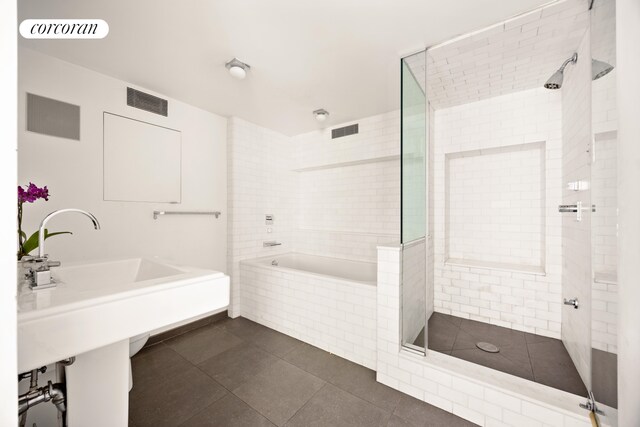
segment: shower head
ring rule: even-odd
[[[604,76],[613,70],[614,66],[602,61],[598,60],[592,58],[592,80],[596,80]]]
[[[563,71],[561,70],[557,70],[547,81],[544,85],[545,88],[555,90],[555,89],[559,89],[562,85],[563,79]]]
[[[576,64],[578,57],[577,53],[574,53],[571,58],[567,59],[562,65],[547,81],[544,85],[545,88],[554,90],[561,88],[563,81],[563,73],[566,66],[570,63]]]

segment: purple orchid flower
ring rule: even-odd
[[[42,188],[37,187],[36,185],[30,182],[26,190],[22,186],[18,186],[18,199],[19,203],[32,203],[39,199],[43,199],[48,202],[49,194],[47,186],[45,186]]]

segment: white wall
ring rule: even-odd
[[[290,138],[278,133],[234,117],[229,119],[228,132],[228,204],[229,210],[228,233],[228,270],[231,276],[231,301],[229,313],[232,318],[241,314],[240,288],[241,289],[239,261],[246,259],[291,251],[294,249],[293,229],[296,220],[295,212],[297,193],[297,176],[293,171],[294,147]],[[265,225],[265,214],[274,214],[274,224],[270,226]],[[263,241],[278,241],[282,246],[263,247]]]
[[[640,272],[640,224],[637,217],[640,210],[640,197],[638,187],[640,180],[640,110],[638,103],[640,96],[640,44],[640,3],[636,0],[617,0],[616,23],[618,71],[617,78],[618,119],[619,125],[618,172],[619,226],[620,234],[618,246],[619,259],[618,282],[619,280],[618,392],[619,426],[630,426],[636,424],[640,418],[640,406],[637,399],[640,394],[640,368],[637,363],[640,358],[640,311],[637,306],[640,299],[640,287],[638,283]]]
[[[17,117],[16,101],[17,87],[17,17],[16,2],[12,1],[0,2],[0,56],[2,63],[0,70],[0,133],[3,142],[0,146],[0,225],[0,266],[3,284],[0,288],[0,356],[0,398],[0,426],[17,426],[17,383],[16,298],[16,258],[16,159],[17,137],[16,129]]]
[[[87,219],[76,215],[59,216],[50,222],[49,229],[72,231],[74,236],[59,236],[47,241],[47,251],[52,259],[66,261],[114,257],[156,256],[178,263],[226,271],[227,196],[226,119],[169,98],[169,116],[164,117],[126,106],[126,87],[130,84],[27,49],[20,49],[19,109],[25,111],[25,93],[29,92],[78,105],[81,109],[81,141],[73,141],[25,131],[24,114],[19,119],[19,182],[24,185],[31,181],[40,186],[47,185],[51,195],[49,202],[39,201],[25,207],[24,227],[28,233],[35,231],[44,215],[56,209],[72,207],[84,209],[94,213],[101,223],[102,229],[95,232]],[[182,202],[178,204],[103,201],[102,182],[103,161],[102,153],[103,111],[114,113],[182,131]],[[152,212],[156,210],[218,210],[223,213],[219,219],[209,216],[178,216],[153,219]]]
[[[562,305],[562,339],[587,389],[591,389],[591,313],[591,284],[592,280],[591,257],[591,213],[583,211],[583,220],[578,222],[574,213],[566,213],[562,215],[562,298],[577,298],[580,303],[579,310],[567,305]],[[590,190],[572,191],[567,188],[567,183],[581,181],[590,182],[591,144],[591,94],[590,33],[586,32],[577,50],[579,62],[566,68],[562,90],[562,119],[563,148],[562,165],[562,204],[575,204],[581,200],[588,207],[591,202]]]
[[[357,120],[360,129],[358,134],[331,140],[331,128],[349,124],[333,124],[325,129],[293,137],[297,155],[296,166],[299,181],[298,218],[296,233],[296,249],[305,253],[376,262],[376,245],[399,240],[400,224],[400,212],[399,111]]]
[[[539,88],[436,111],[434,127],[434,225],[433,232],[435,251],[434,303],[436,311],[516,329],[554,337],[560,337],[560,277],[561,265],[560,218],[556,210],[561,196],[561,101],[559,93]]]

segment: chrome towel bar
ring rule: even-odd
[[[159,211],[155,210],[157,211],[153,211],[153,216],[154,220],[157,220],[159,216],[164,215],[213,215],[216,219],[221,215],[221,211]]]

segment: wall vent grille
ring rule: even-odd
[[[29,93],[27,93],[27,104],[26,127],[27,131],[74,140],[80,140],[80,106],[45,97]]]
[[[351,135],[358,134],[359,130],[359,126],[358,124],[355,124],[346,126],[340,128],[332,129],[332,139],[334,139]]]
[[[164,116],[168,116],[168,101],[164,99],[155,96],[129,87],[127,87],[127,105],[136,108]]]

